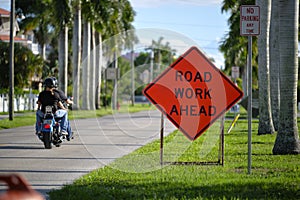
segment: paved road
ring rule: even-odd
[[[33,126],[4,130],[0,130],[0,174],[4,174],[17,173],[22,175],[27,179],[34,189],[46,196],[47,192],[52,189],[61,187],[65,184],[70,183],[81,176],[88,173],[93,170],[108,164],[114,160],[127,154],[153,140],[159,138],[160,120],[160,113],[157,111],[145,111],[137,113],[116,114],[99,118],[75,120],[71,121],[75,136],[74,140],[64,143],[60,148],[54,147],[51,150],[45,149],[43,145],[34,134]],[[165,134],[173,131],[176,128],[167,121],[166,126]],[[6,187],[2,184],[0,188],[3,192]]]

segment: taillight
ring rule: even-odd
[[[50,127],[50,124],[44,124],[44,128],[46,129],[50,129],[51,125]]]

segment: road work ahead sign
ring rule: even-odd
[[[194,140],[200,136],[205,130],[225,112],[229,109],[243,96],[243,92],[233,83],[217,68],[208,60],[200,50],[195,47],[192,47],[183,55],[178,59],[158,77],[143,90],[144,94],[158,109],[164,113],[171,122],[187,136],[190,140]]]

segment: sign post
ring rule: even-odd
[[[251,170],[252,160],[251,156],[252,152],[252,36],[256,36],[260,34],[260,8],[259,6],[251,5],[244,5],[240,7],[240,34],[243,36],[248,36],[248,57],[247,61],[248,77],[248,127],[248,174],[251,174]]]
[[[247,64],[248,70],[248,109],[248,174],[251,174],[252,158],[252,36],[248,36],[248,60]]]

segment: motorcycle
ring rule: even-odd
[[[52,144],[56,146],[56,147],[60,147],[61,143],[65,140],[66,140],[66,135],[62,135],[61,132],[60,123],[60,119],[56,118],[55,117],[52,111],[52,106],[46,106],[45,109],[45,113],[41,123],[41,134],[40,138],[43,142],[46,149],[50,149],[52,148]]]

